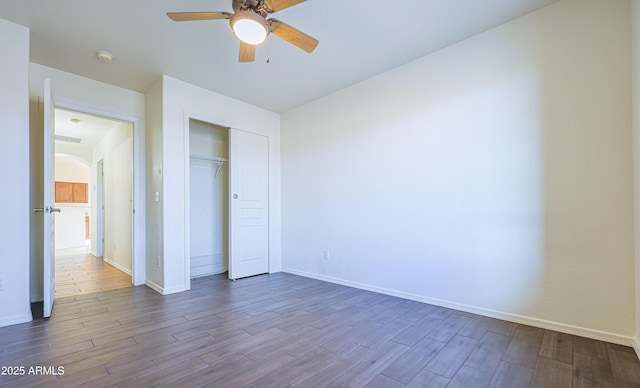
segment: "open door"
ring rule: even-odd
[[[54,106],[50,82],[49,78],[44,80],[44,108],[43,112],[44,130],[44,150],[43,154],[44,158],[44,185],[43,206],[42,211],[44,218],[44,235],[43,239],[44,245],[44,269],[44,290],[43,317],[47,318],[51,316],[55,294],[55,212],[61,211],[55,207],[54,160],[55,155],[54,146]]]
[[[229,279],[235,279],[262,274],[269,272],[269,242],[268,181],[269,163],[268,138],[263,136],[231,128],[229,137],[230,149],[230,162],[229,166],[230,178],[230,226]]]

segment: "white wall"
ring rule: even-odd
[[[132,183],[133,129],[131,123],[121,122],[114,122],[115,125],[93,149],[93,164],[91,170],[93,181],[97,183],[97,178],[98,162],[102,160],[104,169],[103,184],[105,213],[104,226],[104,244],[103,257],[104,261],[130,275],[132,271]],[[95,255],[97,251],[97,239],[93,238],[91,242],[91,251]],[[92,201],[97,202],[97,184],[91,190]],[[98,235],[97,222],[93,222],[91,232],[93,237]],[[91,216],[93,220],[98,220],[97,207],[93,206]]]
[[[190,155],[195,156],[201,156],[207,158],[228,158],[229,151],[228,142],[228,128],[221,127],[216,125],[196,120],[190,120],[189,125],[190,134],[189,141],[189,145]]]
[[[56,207],[60,208],[61,212],[56,215],[56,223],[55,244],[56,250],[79,247],[85,247],[85,215],[89,214],[91,203],[56,203]],[[91,186],[91,174],[90,167],[84,163],[67,156],[55,155],[55,181],[67,182],[86,183],[89,189]],[[88,201],[92,201],[89,197]]]
[[[632,0],[632,51],[633,95],[632,102],[634,149],[635,207],[635,283],[636,290],[635,297],[635,319],[636,323],[634,347],[640,358],[640,0]]]
[[[55,157],[55,180],[58,181],[66,182],[91,183],[91,174],[89,166],[82,161],[76,159],[68,156],[56,154]]]
[[[160,198],[159,204],[162,208],[161,221],[157,218],[161,213],[156,213],[147,218],[147,223],[156,224],[161,222],[162,228],[156,227],[153,231],[163,233],[159,235],[147,235],[148,239],[162,242],[162,248],[152,253],[161,255],[162,283],[148,284],[163,294],[167,294],[186,290],[190,288],[190,280],[188,274],[189,250],[188,215],[188,163],[189,159],[188,132],[190,118],[226,127],[240,129],[261,134],[269,137],[269,171],[270,203],[269,207],[270,249],[270,272],[278,272],[281,268],[280,184],[280,119],[279,115],[164,75],[161,82],[162,92],[161,98],[157,97],[156,85],[152,88],[155,104],[148,111],[157,116],[157,102],[162,105],[162,118],[148,128],[152,131],[158,131],[157,122],[161,122],[162,141],[159,145],[155,144],[150,148],[162,155],[162,166],[154,166],[152,181],[154,185],[161,181]]]
[[[621,343],[629,343],[634,335],[633,208],[630,89],[630,10],[628,1],[566,0],[283,114],[282,119],[283,227],[283,270],[460,309]],[[323,260],[323,250],[329,251],[329,260]]]
[[[162,159],[163,155],[162,132],[162,76],[147,90],[146,97],[146,185],[147,189],[146,212],[146,250],[148,259],[146,265],[146,284],[157,290],[161,290],[164,283],[164,278],[161,260],[163,256],[163,213],[159,195],[162,189]]]
[[[89,208],[70,205],[57,204],[57,207],[61,209],[61,213],[56,216],[56,229],[55,239],[56,255],[65,255],[60,250],[75,248],[85,248],[85,216],[88,215]]]
[[[0,18],[0,69],[0,126],[2,133],[2,141],[0,141],[0,176],[4,189],[0,191],[0,203],[6,204],[0,224],[0,236],[2,244],[2,253],[0,257],[0,327],[31,320],[29,293],[29,227],[31,212],[29,200],[29,106],[28,83],[29,43],[29,30]]]
[[[31,153],[32,157],[31,178],[32,207],[36,207],[42,191],[42,122],[37,118],[38,106],[38,98],[42,98],[43,90],[43,79],[50,78],[56,107],[127,121],[134,123],[134,159],[133,164],[135,193],[134,204],[136,211],[134,217],[134,284],[144,284],[146,276],[145,211],[145,175],[144,171],[145,139],[145,98],[143,94],[100,82],[37,64],[31,63],[28,68],[29,76],[31,127]],[[42,300],[42,242],[38,238],[43,224],[32,216],[31,233],[31,301]]]

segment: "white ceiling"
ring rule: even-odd
[[[56,109],[54,125],[56,135],[83,139],[79,144],[69,143],[77,147],[92,149],[107,135],[109,131],[120,123],[113,120],[87,114],[60,109]]]
[[[420,57],[553,3],[558,0],[405,0],[396,2],[377,0],[311,0],[274,14],[279,19],[319,39],[320,45],[311,55],[273,36],[257,50],[255,63],[238,63],[239,43],[232,33],[226,20],[220,20],[176,23],[167,18],[166,12],[197,11],[231,11],[231,0],[13,0],[0,1],[0,17],[31,28],[31,60],[38,63],[143,93],[160,74],[168,75],[275,112],[282,112]],[[116,56],[112,63],[104,63],[96,60],[96,50],[108,50]],[[271,61],[266,63],[267,50]]]

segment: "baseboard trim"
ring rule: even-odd
[[[149,280],[146,280],[144,284],[162,295],[167,295],[185,291],[187,290],[183,287],[182,287],[165,288]]]
[[[219,267],[214,267],[213,272],[191,276],[191,279],[196,279],[209,276],[220,274],[224,273],[228,271],[228,267],[226,266],[217,266]]]
[[[633,343],[633,347],[639,359],[640,359],[640,339],[637,337],[635,337]]]
[[[162,295],[165,295],[163,287],[162,287],[151,281],[147,279],[145,282],[145,285],[150,288],[159,293]]]
[[[585,328],[547,320],[505,312],[433,298],[423,296],[346,280],[338,278],[315,274],[290,268],[283,268],[283,272],[360,289],[443,307],[471,313],[484,316],[546,329],[627,346],[633,346],[640,357],[640,345],[637,339],[630,337],[608,332]]]
[[[0,327],[3,327],[18,324],[29,322],[33,320],[31,313],[27,314],[21,315],[17,315],[0,319]]]
[[[103,261],[107,264],[108,264],[125,273],[130,276],[132,276],[132,271],[121,265],[105,257],[103,257]]]

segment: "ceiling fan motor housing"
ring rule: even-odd
[[[264,0],[233,0],[232,9],[236,12],[243,10],[249,10],[259,14],[265,18],[269,12]]]

